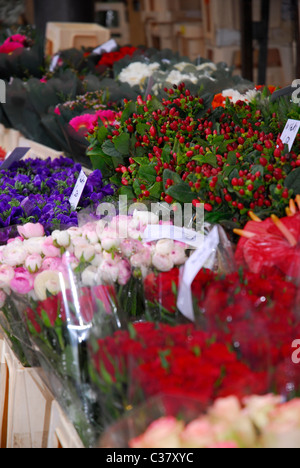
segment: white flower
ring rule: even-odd
[[[80,261],[83,260],[87,262],[91,261],[94,258],[95,254],[95,250],[94,246],[90,244],[85,240],[81,238],[77,239],[74,244],[74,254],[76,258]]]
[[[52,238],[56,246],[67,247],[70,245],[70,233],[69,235],[68,231],[63,231],[55,230],[52,234]]]
[[[111,237],[107,236],[102,238],[101,241],[102,248],[107,251],[109,251],[113,249],[118,249],[120,245],[121,241],[118,237]]]
[[[137,85],[139,86],[143,85],[145,81],[148,77],[152,76],[154,71],[158,70],[160,67],[159,63],[145,64],[141,62],[133,62],[127,67],[123,69],[118,77],[119,81],[127,83],[132,87]]]
[[[174,241],[170,239],[161,239],[159,240],[158,240],[155,246],[155,249],[156,253],[163,255],[170,255],[174,248]]]
[[[28,254],[27,253],[23,246],[23,243],[15,242],[11,242],[13,243],[9,243],[3,251],[3,263],[10,266],[14,267],[18,266],[23,265],[25,261]]]
[[[190,81],[194,84],[197,84],[198,80],[198,77],[195,75],[191,73],[181,73],[177,70],[172,70],[170,74],[167,76],[166,81],[173,84],[178,85],[182,82],[186,81]]]
[[[186,67],[190,67],[194,65],[193,64],[186,62],[180,62],[174,65],[174,67],[175,69],[180,71],[181,73]]]
[[[172,259],[167,255],[163,255],[156,253],[155,253],[152,258],[152,263],[155,268],[160,271],[165,272],[170,271],[174,266]]]
[[[82,281],[84,286],[92,286],[96,285],[97,269],[96,267],[92,266],[88,266],[82,273]]]
[[[62,274],[56,271],[47,270],[42,272],[37,275],[34,281],[34,290],[38,300],[42,301],[47,299],[47,290],[51,294],[56,295],[61,289],[61,279]]]
[[[159,224],[159,217],[154,213],[153,212],[134,210],[133,215],[133,220],[139,222],[141,226],[145,227],[149,224]]]
[[[9,286],[10,285],[10,281],[14,278],[14,271],[13,267],[6,264],[2,264],[4,265],[0,265],[0,288],[4,288]]]
[[[181,245],[175,243],[174,247],[171,253],[170,252],[170,257],[175,265],[177,266],[182,265],[186,262],[187,258],[185,251],[185,247]]]
[[[31,254],[33,255],[29,255],[26,259],[25,264],[26,269],[31,273],[35,273],[39,271],[42,265],[43,260],[40,254]]]
[[[43,246],[46,238],[44,237],[40,237],[38,238],[33,238],[26,240],[24,240],[23,245],[24,249],[29,253],[27,254],[42,254],[43,250]]]
[[[211,69],[212,72],[217,70],[217,66],[214,63],[210,62],[209,63],[205,63],[197,66],[196,67],[198,71],[207,70]]]

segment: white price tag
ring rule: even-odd
[[[299,130],[300,128],[300,122],[299,120],[295,120],[289,119],[287,123],[281,136],[281,140],[283,144],[287,144],[289,148],[289,151],[291,151],[296,138]]]
[[[181,269],[181,278],[178,295],[177,306],[181,313],[187,318],[192,321],[195,320],[191,287],[194,280],[198,273],[203,267],[209,259],[211,255],[216,255],[217,249],[219,242],[219,235],[217,226],[215,226],[208,236],[204,240],[202,247],[192,254]]]
[[[57,54],[52,58],[49,68],[50,72],[54,72],[58,64],[60,57],[60,56],[61,55]]]
[[[79,176],[72,193],[69,200],[71,207],[75,210],[76,210],[84,189],[88,178],[87,177],[83,171],[82,169],[79,175]]]
[[[93,50],[93,53],[96,54],[100,55],[104,53],[109,53],[117,49],[118,48],[118,44],[117,43],[114,39],[110,39],[110,40],[101,45]]]
[[[188,245],[196,249],[201,247],[203,243],[204,239],[204,234],[198,232],[194,230],[190,229],[183,228],[172,225],[148,225],[144,232],[143,237],[143,243],[151,242],[162,239],[171,239]]]

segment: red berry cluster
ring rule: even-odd
[[[170,89],[165,89],[168,97],[161,101],[149,95],[145,101],[139,95],[134,110],[109,137],[112,142],[124,133],[130,136],[129,156],[117,168],[123,186],[131,187],[134,197],[139,199],[152,198],[163,200],[170,204],[174,201],[184,202],[203,203],[207,212],[217,212],[239,222],[246,221],[248,210],[254,210],[259,213],[272,211],[283,212],[288,203],[288,199],[294,194],[285,181],[289,173],[300,166],[299,139],[290,153],[282,143],[280,136],[288,116],[285,116],[285,121],[280,121],[276,112],[266,112],[260,101],[249,103],[241,101],[234,104],[227,101],[225,109],[219,108],[213,111],[209,106],[205,109],[204,100],[198,96],[193,96],[183,83]]]

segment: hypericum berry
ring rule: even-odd
[[[204,206],[205,211],[211,212],[213,210],[213,206],[211,204],[205,203]]]
[[[265,157],[261,157],[259,160],[260,164],[265,167],[268,163],[268,161]]]
[[[173,202],[173,198],[169,195],[166,195],[165,198],[165,202],[169,204],[171,204]]]

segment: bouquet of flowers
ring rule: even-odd
[[[148,322],[132,324],[127,330],[118,331],[111,336],[104,339],[95,337],[91,341],[91,376],[98,390],[99,401],[103,409],[103,415],[107,423],[113,422],[128,410],[148,398],[162,394],[181,396],[187,400],[191,398],[196,400],[205,407],[213,402],[216,398],[232,395],[242,398],[246,395],[257,394],[264,394],[268,388],[268,380],[266,372],[253,371],[244,363],[239,360],[236,353],[228,348],[227,343],[214,342],[211,335],[197,329],[192,325],[182,325],[170,326],[166,324],[156,324]]]
[[[216,400],[214,404],[206,410],[201,409],[195,402],[166,395],[153,398],[131,412],[109,428],[102,437],[99,444],[103,448],[176,448],[180,449],[195,448],[217,448],[221,449],[240,448],[292,448],[299,447],[300,442],[299,433],[299,418],[300,402],[298,398],[291,402],[283,403],[280,397],[272,394],[262,396],[251,396],[244,398],[241,403],[234,395]]]
[[[222,276],[207,270],[201,270],[192,286],[193,297],[195,302],[196,318],[196,323],[204,330],[215,337],[217,341],[230,343],[238,356],[254,370],[265,371],[269,373],[269,388],[276,393],[289,398],[299,394],[300,382],[296,366],[292,361],[291,345],[299,335],[299,308],[297,287],[291,282],[283,279],[282,275],[275,273],[266,275],[241,271],[231,274]]]
[[[32,77],[42,77],[44,64],[43,49],[42,41],[40,39],[32,28],[27,27],[25,28],[19,28],[15,33],[11,32],[11,34],[7,36],[3,36],[0,40],[0,75],[2,79],[9,80],[16,77],[24,79]]]
[[[289,198],[299,192],[296,176],[298,172],[299,158],[299,136],[291,153],[279,138],[288,118],[299,118],[299,107],[283,101],[273,103],[261,93],[250,102],[238,101],[235,105],[228,100],[225,108],[217,107],[214,111],[210,108],[211,102],[193,94],[181,84],[167,90],[168,97],[161,100],[149,95],[145,100],[140,96],[136,102],[128,102],[122,114],[118,131],[114,129],[99,134],[97,130],[89,138],[91,145],[89,155],[93,157],[93,165],[97,166],[97,159],[110,158],[114,164],[116,175],[110,178],[120,187],[120,192],[137,199],[163,200],[171,205],[174,201],[181,203],[204,203],[207,222],[216,223],[233,222],[237,227],[245,224],[250,210],[263,217],[271,213],[282,215],[287,207]],[[121,162],[116,167],[116,159]],[[141,186],[147,186],[147,190],[143,190]]]
[[[48,113],[44,118],[45,127],[50,137],[61,147],[65,154],[69,154],[72,159],[82,164],[86,167],[91,168],[91,160],[86,155],[86,153],[89,143],[86,137],[89,132],[93,131],[100,121],[106,126],[114,124],[118,109],[116,105],[108,101],[108,97],[103,90],[99,91],[89,92],[77,97],[73,100],[58,104],[54,109],[51,107]]]
[[[94,327],[101,336],[109,335],[120,327],[116,294],[113,287],[99,284],[96,288],[83,286],[80,275],[74,271],[74,258],[66,254],[60,259],[48,256],[43,259],[43,268],[36,272],[40,258],[39,253],[27,257],[27,269],[20,267],[10,270],[8,264],[2,265],[2,279],[9,275],[9,271],[14,272],[14,276],[4,290],[11,289],[5,300],[2,311],[11,329],[5,332],[11,332],[13,346],[19,341],[17,351],[21,348],[29,365],[42,367],[42,375],[54,396],[59,402],[74,425],[84,445],[88,447],[93,445],[101,430],[102,424],[99,407],[92,390],[88,370],[87,344],[89,339],[90,330]],[[45,240],[44,251],[48,246]]]
[[[114,194],[114,188],[110,185],[104,185],[100,171],[93,172],[89,176],[76,210],[72,208],[69,200],[81,170],[80,164],[75,164],[72,160],[63,157],[52,160],[29,159],[13,164],[9,169],[1,171],[0,164],[0,176],[1,184],[0,199],[1,213],[0,217],[1,243],[5,242],[16,233],[16,225],[39,222],[43,227],[43,232],[49,233],[55,229],[69,227],[78,225],[78,212],[94,203],[98,204],[105,198]]]

